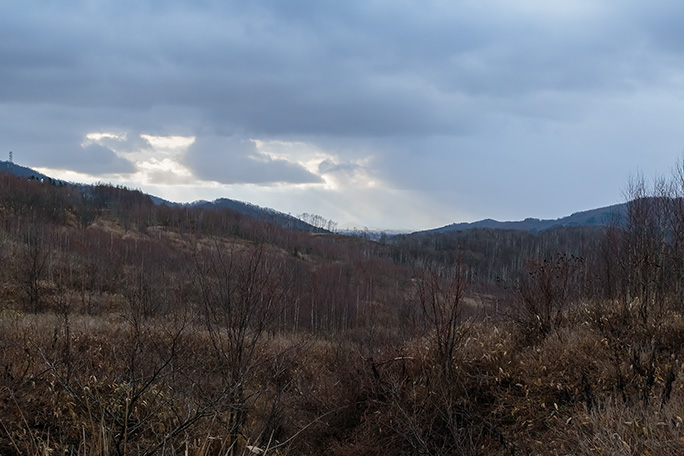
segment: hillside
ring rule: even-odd
[[[226,210],[258,220],[266,221],[285,228],[311,232],[325,231],[297,218],[272,209],[261,207],[253,204],[225,198],[221,198],[210,202],[206,201],[199,201],[187,204],[182,204],[168,201],[152,195],[146,195],[157,205],[196,208],[208,210]],[[94,189],[98,185],[89,185],[73,183],[69,184],[49,177],[30,168],[24,167],[8,161],[0,161],[0,171],[19,177],[30,178],[72,186],[83,194],[92,196]]]
[[[21,166],[9,161],[0,161],[0,172],[10,173],[11,174],[20,177],[42,179],[46,180],[50,180],[51,178],[32,169],[27,167]]]
[[[269,222],[285,228],[311,232],[322,231],[312,225],[290,215],[271,209],[262,207],[248,203],[226,198],[220,198],[213,201],[200,201],[189,204],[190,207],[198,207],[204,209],[228,209],[252,218]]]
[[[478,228],[527,231],[535,233],[560,227],[575,227],[579,226],[596,227],[608,226],[623,217],[626,209],[626,203],[574,213],[572,215],[552,220],[543,220],[532,218],[528,218],[521,221],[506,221],[502,222],[491,219],[487,219],[469,223],[457,223],[438,228],[426,231],[429,232],[438,232],[463,231]]]
[[[470,223],[455,223],[443,227],[417,232],[418,233],[443,233],[455,231],[465,231],[478,228],[527,231],[532,233],[536,233],[561,227],[602,227],[610,225],[623,216],[626,209],[625,203],[579,212],[554,220],[543,220],[530,218],[520,221],[499,221],[488,219]],[[156,205],[175,206],[181,206],[211,210],[227,209],[236,213],[258,220],[266,221],[288,229],[293,229],[310,232],[328,232],[328,230],[274,209],[261,207],[250,203],[226,198],[220,198],[213,201],[198,201],[187,204],[181,204],[168,201],[155,196],[148,195]],[[0,172],[7,172],[20,177],[31,177],[58,182],[50,177],[37,172],[29,168],[6,161],[0,161]],[[385,232],[352,231],[347,229],[346,234],[378,240],[388,236]],[[89,192],[88,185],[75,184],[85,192]]]

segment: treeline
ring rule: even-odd
[[[565,255],[585,258],[594,257],[605,239],[606,229],[594,227],[560,227],[534,234],[526,231],[478,228],[473,230],[435,233],[422,233],[393,236],[389,253],[396,263],[408,263],[430,258],[430,260],[444,265],[457,264],[466,269],[473,282],[486,285],[510,284],[516,281],[529,261],[553,257],[561,253]]]
[[[52,180],[26,179],[6,173],[0,173],[0,209],[4,216],[16,217],[39,223],[49,223],[86,228],[101,218],[109,219],[121,225],[125,231],[133,230],[143,232],[148,227],[162,226],[190,233],[221,235],[254,236],[254,232],[270,229],[270,224],[251,217],[244,216],[234,210],[223,208],[207,208],[192,206],[155,204],[150,196],[139,191],[107,184],[83,185],[66,184]]]

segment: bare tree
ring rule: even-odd
[[[219,419],[223,419],[228,431],[231,445],[235,445],[248,417],[251,402],[256,393],[248,388],[256,373],[256,367],[260,360],[259,348],[279,314],[287,303],[287,276],[276,258],[268,254],[263,246],[243,248],[234,245],[228,246],[216,242],[211,252],[198,257],[196,280],[204,323],[216,361],[216,368],[221,386],[218,396],[213,398],[218,407],[217,412]]]
[[[655,304],[663,304],[666,290],[665,275],[668,252],[668,223],[666,182],[661,179],[655,181],[653,188],[649,189],[642,176],[631,179],[626,193],[628,198],[626,222],[624,230],[625,240],[623,261],[627,262],[623,267],[627,280],[626,289],[628,302],[634,302],[637,306],[641,319],[645,320]]]
[[[438,267],[434,265],[428,265],[420,271],[415,283],[418,300],[425,323],[433,331],[435,347],[439,362],[446,373],[451,373],[456,347],[464,333],[461,325],[463,321],[462,316],[463,300],[466,289],[466,282],[460,264],[449,267]]]
[[[24,235],[24,243],[20,247],[19,255],[17,259],[18,263],[16,268],[17,282],[22,292],[26,299],[25,306],[28,311],[36,313],[43,310],[44,300],[44,287],[43,282],[49,266],[50,252],[47,233],[44,228],[29,224]]]
[[[581,295],[583,259],[575,256],[559,255],[554,258],[546,259],[542,261],[534,260],[528,262],[525,275],[520,279],[515,291],[516,304],[514,320],[529,339],[533,342],[544,337],[560,326],[569,306],[578,301]]]

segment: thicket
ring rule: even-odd
[[[625,216],[604,229],[558,229],[538,234],[485,230],[447,235],[408,236],[381,243],[343,236],[292,231],[230,211],[156,205],[143,193],[105,185],[78,187],[0,175],[0,454],[122,455],[127,454],[203,455],[246,454],[681,454],[684,450],[684,394],[682,381],[684,328],[684,178],[679,173],[648,186],[641,178],[629,183]]]

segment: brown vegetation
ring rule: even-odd
[[[106,186],[79,188],[0,175],[0,299],[0,454],[71,454],[75,455],[374,454],[681,454],[684,450],[684,293],[684,213],[682,180],[660,181],[651,189],[638,179],[630,185],[627,221],[605,229],[559,229],[537,235],[487,230],[400,238],[386,245],[337,235],[319,236],[284,229],[227,211],[158,206],[142,193]]]

